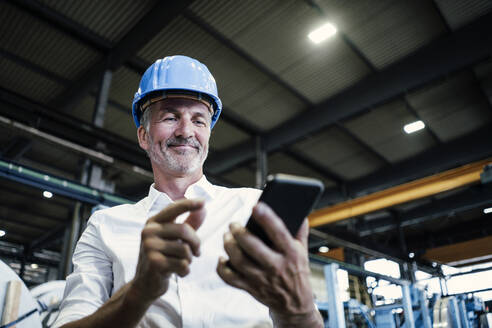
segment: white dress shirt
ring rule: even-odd
[[[219,255],[226,256],[223,246],[223,235],[228,229],[228,224],[235,221],[245,225],[251,213],[252,208],[259,198],[261,191],[249,188],[231,189],[210,184],[204,176],[199,181],[186,190],[185,197],[189,199],[200,198],[205,199],[206,218],[197,233],[201,241],[201,256],[193,258],[189,274],[182,278],[176,275],[171,276],[168,291],[152,304],[137,327],[272,327],[267,307],[257,301],[248,293],[225,284],[215,271]],[[74,272],[68,276],[61,310],[54,327],[82,318],[94,312],[119,289],[133,278],[135,273],[140,245],[140,233],[146,221],[173,201],[165,194],[157,191],[152,184],[148,196],[132,206],[128,204],[97,211],[89,219],[88,224],[77,245],[73,256]],[[177,222],[183,222],[187,215],[183,215],[177,218]]]

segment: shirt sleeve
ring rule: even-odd
[[[73,257],[74,271],[67,278],[64,296],[57,319],[52,327],[57,328],[69,322],[74,321],[92,314],[110,298],[113,286],[113,280],[112,261],[104,250],[106,249],[101,239],[99,227],[100,223],[100,215],[96,211],[90,219],[86,228],[76,246]]]

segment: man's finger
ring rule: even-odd
[[[186,223],[190,225],[194,230],[198,230],[201,225],[204,221],[206,213],[205,207],[203,205],[202,207],[191,211],[190,214],[184,223]]]
[[[283,222],[269,206],[262,202],[259,202],[253,209],[253,217],[263,229],[272,242],[274,246],[278,251],[282,251],[288,243],[286,242],[293,239],[289,231]]]
[[[158,252],[154,252],[149,255],[149,259],[151,259],[154,263],[154,267],[162,273],[168,274],[175,273],[182,277],[186,276],[190,271],[189,267],[190,263],[188,260],[169,257],[165,256]]]
[[[192,251],[195,256],[200,256],[200,240],[198,236],[193,228],[186,224],[169,224],[162,228],[158,233],[159,237],[166,239],[172,239],[179,240],[182,242],[187,243],[190,247]]]
[[[254,296],[256,293],[248,284],[244,279],[244,278],[230,268],[227,264],[227,260],[221,256],[218,263],[217,268],[217,274],[221,277],[223,281],[232,286],[237,288],[242,289]]]
[[[300,241],[307,251],[308,247],[308,243],[309,227],[309,222],[307,218],[305,218],[303,222],[303,223],[299,229],[299,230],[296,235],[296,239]]]
[[[146,240],[148,238],[152,238],[155,236],[165,240],[180,240],[180,241],[188,244],[192,251],[195,256],[199,256],[200,252],[199,250],[200,244],[200,240],[194,229],[190,225],[186,224],[179,224],[171,223],[161,224],[154,222],[149,222],[145,227],[142,232],[142,240]]]
[[[233,268],[239,272],[246,277],[256,279],[260,278],[264,273],[260,269],[256,263],[253,263],[253,261],[245,255],[230,232],[224,233],[224,248],[226,252],[229,257],[229,261]]]
[[[271,269],[274,262],[282,255],[277,252],[269,247],[261,240],[256,236],[252,234],[245,228],[236,223],[232,223],[229,227],[232,234],[235,240],[241,249],[250,257],[263,267],[267,269]]]
[[[150,222],[157,222],[161,223],[170,222],[174,221],[179,215],[189,211],[200,210],[204,205],[204,201],[200,200],[181,199],[171,204],[149,219]]]
[[[166,256],[174,257],[180,259],[185,259],[191,262],[193,254],[189,245],[180,241],[176,240],[164,240],[160,238],[154,237],[156,238],[149,238],[143,242],[143,246],[146,251],[157,251],[161,253]]]

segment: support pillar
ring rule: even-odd
[[[415,328],[415,322],[413,314],[412,303],[410,292],[409,284],[405,284],[401,286],[402,292],[402,300],[404,313],[405,321],[405,327],[408,328]]]
[[[25,244],[23,248],[23,253],[21,261],[20,269],[19,273],[19,277],[23,280],[24,280],[25,269],[27,262],[28,257],[30,256],[31,250],[29,244]]]
[[[80,215],[82,205],[80,202],[76,202],[74,208],[72,217],[70,225],[66,233],[66,244],[63,246],[67,248],[65,252],[63,252],[64,257],[62,259],[62,263],[63,263],[61,272],[63,279],[71,273],[73,268],[72,259],[73,252],[80,235],[81,216]]]
[[[339,267],[338,264],[329,264],[324,266],[324,271],[327,288],[328,302],[328,323],[327,328],[346,328],[344,312],[343,303],[341,296],[338,280],[337,272]]]
[[[71,260],[72,253],[70,250],[70,246],[69,242],[70,236],[70,229],[68,225],[65,229],[63,239],[61,256],[60,261],[58,268],[58,275],[57,273],[58,280],[64,280],[66,277],[66,272],[67,272],[66,268],[68,264],[66,263]]]
[[[102,77],[96,100],[96,105],[93,114],[92,121],[95,126],[102,128],[104,125],[105,116],[107,108],[112,77],[112,73],[109,69],[104,72]],[[103,176],[103,169],[101,166],[94,164],[89,161],[88,178],[87,182],[81,181],[94,188],[113,193],[114,191],[114,182],[105,180]],[[103,149],[105,147],[103,143],[98,142],[95,148]]]
[[[432,327],[429,310],[428,308],[428,304],[425,292],[424,290],[420,290],[418,291],[420,307],[422,315],[422,319],[424,328],[432,328]]]
[[[264,142],[262,136],[256,136],[256,156],[257,162],[256,169],[257,167],[256,174],[256,187],[259,189],[263,189],[265,185],[266,181],[267,171],[267,154],[264,146]]]

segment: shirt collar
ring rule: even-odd
[[[208,181],[204,175],[196,182],[188,187],[185,193],[185,198],[189,199],[200,198],[205,199],[205,201],[211,201],[214,197],[214,186]],[[173,202],[167,194],[163,192],[158,191],[155,187],[155,182],[149,188],[147,212],[149,217],[156,213],[169,204]]]

